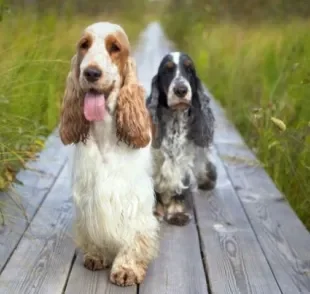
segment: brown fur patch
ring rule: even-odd
[[[84,34],[81,38],[77,44],[76,49],[77,53],[76,54],[76,68],[74,69],[76,78],[79,79],[80,71],[80,67],[79,67],[84,57],[88,50],[91,46],[93,42],[93,38],[91,34],[89,33],[84,33]]]
[[[77,78],[76,71],[78,67],[79,69],[78,56],[75,56],[72,60],[71,70],[67,77],[66,86],[61,108],[60,119],[60,137],[62,141],[65,145],[73,143],[85,142],[88,136],[90,124],[85,118],[83,112],[83,100],[81,96],[81,92]]]
[[[167,206],[166,210],[168,214],[173,214],[181,212],[184,212],[185,210],[185,208],[184,203],[178,201],[172,200],[168,206]]]
[[[93,39],[91,34],[89,33],[84,33],[84,34],[79,41],[77,45],[77,51],[78,51],[85,55],[85,54],[91,46],[93,42]]]
[[[146,273],[145,269],[137,267],[136,267],[134,271],[132,268],[122,267],[116,271],[110,273],[110,281],[115,284],[119,286],[131,286],[137,284],[141,284],[143,281],[145,277]]]
[[[110,55],[113,62],[114,63],[118,66],[119,72],[123,79],[123,81],[125,80],[126,72],[126,63],[127,63],[130,52],[130,45],[127,36],[122,33],[121,31],[118,31],[113,34],[108,35],[105,40],[106,48]]]
[[[84,267],[88,269],[88,270],[95,271],[101,270],[109,267],[111,265],[106,263],[105,264],[104,260],[100,259],[96,259],[88,257],[85,257],[84,262]]]
[[[174,200],[172,200],[170,204],[166,207],[166,213],[165,218],[168,223],[172,225],[181,226],[187,225],[191,218],[191,216],[189,213],[185,212],[186,210],[185,204],[182,202]]]
[[[169,61],[164,65],[168,68],[173,68],[175,66],[174,62],[170,61]]]
[[[145,104],[145,89],[137,83],[137,79],[134,60],[129,57],[126,67],[126,74],[123,87],[121,88],[116,107],[116,119],[117,135],[120,140],[135,148],[143,148],[151,141],[151,125],[150,116]]]
[[[129,286],[142,283],[144,279],[146,274],[147,268],[152,259],[157,255],[158,247],[158,240],[156,235],[152,237],[138,234],[134,242],[131,247],[125,249],[119,253],[114,262],[112,268],[110,276],[110,280],[111,282],[120,286]]]
[[[149,116],[147,110],[145,106],[144,97],[144,89],[139,85],[133,84],[131,85],[126,85],[120,90],[120,94],[117,102],[116,111],[116,115],[117,135],[120,140],[131,146],[135,148],[140,148],[144,147],[149,143],[151,139],[150,132],[150,125]]]

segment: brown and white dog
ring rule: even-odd
[[[77,52],[71,61],[71,70],[68,75],[61,113],[60,130],[61,140],[65,145],[75,143],[74,150],[72,172],[72,181],[73,197],[76,209],[76,225],[78,246],[84,251],[84,266],[91,270],[98,270],[112,266],[110,276],[111,282],[123,286],[127,286],[142,282],[149,264],[157,253],[159,224],[151,212],[155,201],[152,178],[151,143],[152,139],[150,119],[144,100],[144,89],[138,84],[134,62],[130,56],[130,45],[126,34],[120,26],[107,22],[94,23],[86,28],[77,46]]]

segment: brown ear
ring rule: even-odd
[[[81,142],[85,142],[87,138],[89,130],[89,122],[85,118],[83,112],[83,99],[81,99],[81,93],[77,77],[77,56],[73,56],[71,63],[71,70],[67,76],[66,87],[62,103],[60,118],[60,137],[64,145]]]
[[[149,114],[146,107],[145,100],[145,91],[143,87],[138,84],[134,59],[130,58],[129,59],[126,66],[126,73],[123,87],[121,88],[116,107],[116,121],[117,135],[120,140],[135,148],[143,148],[151,141],[151,127]]]

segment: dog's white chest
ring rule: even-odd
[[[138,150],[131,150],[127,146],[120,144],[104,144],[104,141],[98,143],[93,141],[85,145],[81,144],[76,147],[75,156],[74,178],[73,187],[74,195],[73,195],[77,210],[77,222],[83,227],[83,231],[87,231],[95,243],[104,245],[106,242],[110,245],[117,246],[120,241],[128,240],[128,242],[133,238],[135,233],[142,225],[141,218],[147,215],[151,215],[154,199],[152,192],[151,167],[151,155],[149,147]],[[113,138],[109,138],[108,142],[113,143]]]

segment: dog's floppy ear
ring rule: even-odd
[[[156,75],[152,78],[151,87],[151,92],[147,100],[147,107],[150,113],[151,117],[152,120],[154,124],[157,124],[158,120],[157,115],[157,110],[159,98],[158,79],[158,75]]]
[[[147,146],[151,139],[150,118],[145,103],[145,90],[138,82],[136,71],[136,66],[134,60],[129,57],[126,66],[126,73],[123,86],[120,91],[116,107],[116,123],[117,135],[119,139],[134,148],[141,148]]]
[[[85,118],[83,112],[83,99],[81,99],[81,91],[79,86],[77,70],[78,66],[77,56],[75,55],[71,61],[71,68],[66,81],[66,86],[62,103],[60,117],[60,130],[59,128],[60,137],[64,145],[81,142],[85,142],[87,138],[89,131],[90,124]]]
[[[199,78],[196,76],[196,90],[193,94],[192,102],[192,106],[190,109],[190,121],[189,119],[190,127],[190,131],[188,135],[189,139],[193,141],[197,146],[204,147],[208,147],[211,142],[212,144],[214,133],[214,127],[215,119],[212,111],[209,104],[210,100],[209,96],[207,95]]]

